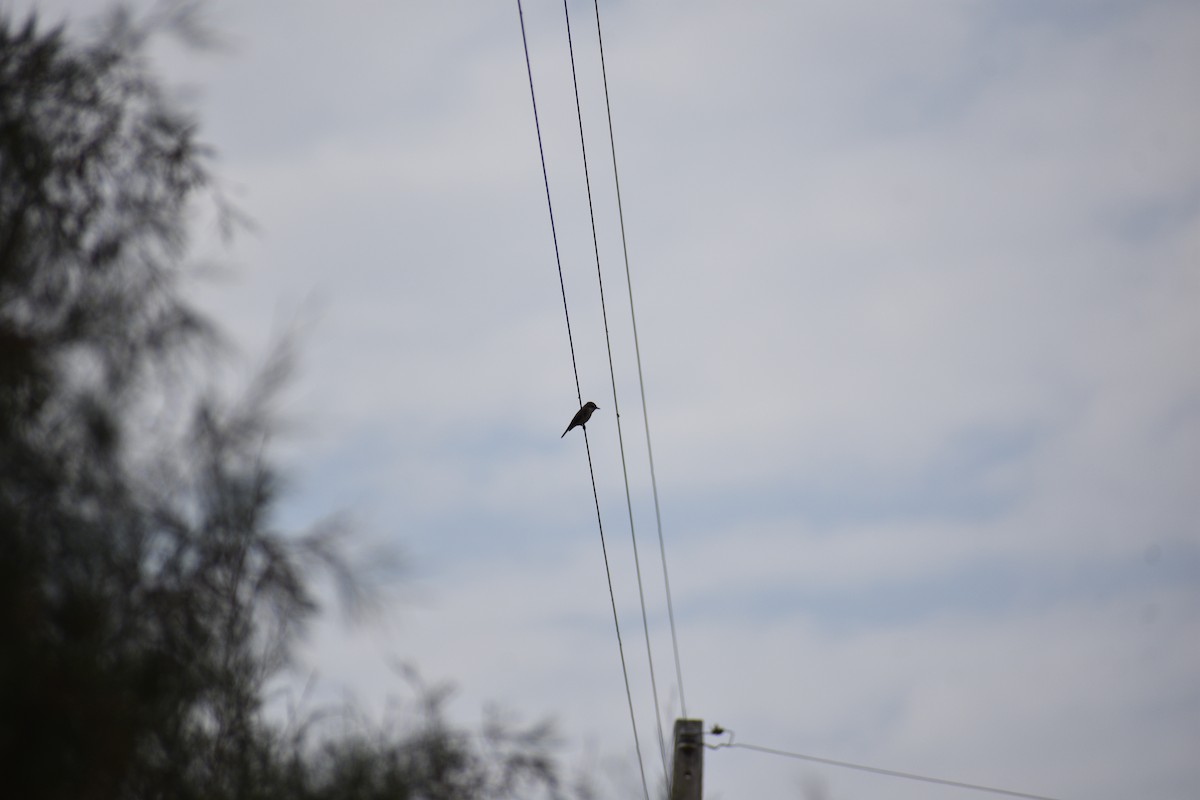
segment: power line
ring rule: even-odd
[[[648,621],[636,534],[621,422],[610,335],[608,324],[593,200],[591,189],[580,97],[570,24],[568,2],[564,0],[563,4],[580,140],[599,291],[617,431],[635,568],[643,623],[650,681],[654,704],[656,726],[665,777],[669,774],[665,741],[649,632]]]
[[[579,402],[581,406],[583,404],[568,309],[559,247],[554,216],[543,144],[537,107],[521,3],[517,0],[529,84],[540,159],[548,208],[552,237],[561,292],[572,363]]]
[[[553,211],[544,151],[538,116],[529,50],[521,0],[517,0],[518,11],[538,143],[555,252],[556,263],[562,296],[573,368],[579,402],[583,403],[571,328],[560,254],[554,222]],[[651,800],[649,792],[637,728],[627,666],[625,660],[611,575],[604,535],[589,441],[584,426],[584,436],[599,531],[619,653],[637,756],[646,800]]]
[[[623,676],[640,773],[646,800],[650,800],[650,797],[637,727],[628,672],[626,665],[620,631],[613,587],[602,524],[594,471],[587,432],[584,425],[584,435],[596,511],[606,575]]]
[[[923,775],[793,752],[746,743],[734,742],[732,731],[723,731],[718,727],[712,732],[717,733],[729,732],[731,741],[705,746],[711,749],[737,748],[751,750],[767,754],[898,778],[990,793],[1029,800],[1057,800],[1056,798],[995,787]]]
[[[628,250],[624,222],[611,109],[608,87],[598,0],[594,0],[601,67],[605,98],[617,204],[634,343],[651,481],[667,606],[680,699],[682,718],[688,718],[684,692],[680,658],[666,556],[653,456],[642,365],[630,273]]]
[[[633,296],[598,0],[594,1],[616,195],[650,471],[682,716],[687,717],[677,636],[670,589]],[[635,564],[662,760],[669,779],[636,538],[601,271],[594,210],[567,0],[564,0],[567,35],[603,320]],[[880,775],[1031,800],[1057,800],[1053,797],[884,768],[734,741],[730,730],[730,741],[706,746],[712,750],[736,748]],[[583,403],[573,342],[521,1],[517,2],[539,150],[558,272],[579,404]],[[645,797],[650,799],[621,637],[590,448],[586,427],[583,430],[607,580],[635,745]],[[718,727],[712,733],[723,733]]]

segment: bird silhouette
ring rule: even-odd
[[[593,402],[589,401],[578,410],[572,419],[569,425],[560,438],[565,437],[566,433],[576,427],[584,427],[594,412],[599,407]]]

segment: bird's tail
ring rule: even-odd
[[[560,439],[564,437],[567,432],[569,432],[570,428],[569,426],[560,437]]]

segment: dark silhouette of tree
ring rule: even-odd
[[[270,400],[286,373],[286,357],[274,359],[239,403],[220,403],[196,389],[215,351],[216,333],[180,296],[189,208],[200,199],[215,200],[195,120],[169,100],[148,68],[142,52],[148,37],[187,18],[188,5],[170,6],[149,23],[117,10],[94,41],[75,41],[63,27],[43,31],[34,17],[18,24],[0,11],[0,765],[0,795],[17,798],[474,798],[560,794],[549,729],[486,726],[482,737],[452,728],[441,715],[441,691],[427,691],[427,702],[400,731],[360,724],[354,733],[320,734],[318,724],[279,726],[263,715],[264,684],[288,664],[290,646],[317,608],[311,586],[318,569],[332,570],[352,590],[355,577],[340,555],[341,527],[322,523],[300,536],[274,530],[270,519],[281,489],[278,473],[264,454],[271,423]]]

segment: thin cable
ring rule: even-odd
[[[738,748],[751,750],[768,754],[893,777],[922,782],[942,785],[985,792],[1030,800],[1057,800],[1049,796],[1026,793],[1007,789],[934,777],[826,758],[814,756],[755,745],[731,742],[705,746],[711,749]]]
[[[618,398],[610,335],[608,326],[597,233],[586,148],[580,98],[567,0],[563,0],[574,93],[580,136],[580,141],[599,290],[617,431],[637,582],[642,615],[648,664],[655,710],[655,718],[665,778],[669,775],[668,761],[651,646],[646,606],[635,529],[634,519],[620,417]]]
[[[620,631],[614,593],[602,524],[595,478],[586,426],[583,428],[595,505],[607,580],[622,669],[627,697],[640,773],[646,800],[650,800],[650,797],[634,712],[631,690]]]
[[[627,667],[624,654],[615,599],[602,522],[594,469],[585,425],[583,430],[606,575],[620,659],[640,773],[646,800],[650,800],[650,796],[639,739]],[[561,261],[555,227],[546,163],[539,122],[525,25],[521,0],[517,0],[518,11],[537,136],[558,272],[578,398],[582,406],[582,397],[574,347],[571,332]]]
[[[579,404],[583,404],[567,303],[559,245],[557,239],[556,229],[543,144],[536,101],[522,8],[520,0],[517,0],[518,9],[530,90],[541,165],[548,208],[553,243],[566,323],[570,350]]]
[[[634,307],[627,243],[624,223],[611,110],[605,64],[598,0],[594,0],[602,75],[605,96],[616,196],[633,334],[650,472],[664,582],[682,716],[688,718],[684,692],[677,635],[672,602],[654,465],[643,373]]]

